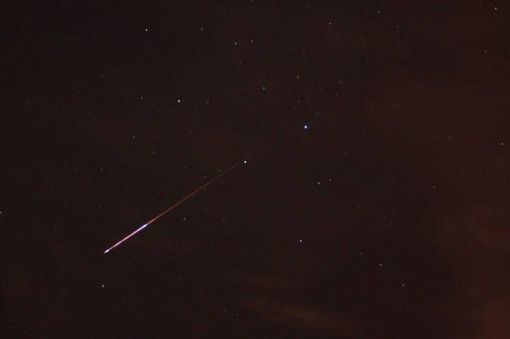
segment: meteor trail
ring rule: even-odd
[[[222,176],[226,174],[241,164],[241,163],[246,164],[246,160],[235,164],[228,168],[224,171],[211,179],[169,207],[141,226],[132,232],[104,251],[104,254],[106,254],[126,241],[163,216],[177,207],[181,204],[195,195],[204,189],[209,185]]]

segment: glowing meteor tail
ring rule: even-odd
[[[198,193],[204,189],[216,180],[222,176],[226,174],[238,166],[242,163],[246,163],[246,161],[242,161],[233,165],[221,173],[211,179],[169,207],[141,226],[132,232],[104,251],[104,254],[106,254],[126,241],[163,216],[174,209],[187,200],[191,198]]]

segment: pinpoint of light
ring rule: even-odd
[[[306,124],[303,126],[304,130],[308,130],[309,128],[309,126],[310,125]]]
[[[247,164],[247,160],[243,160],[243,164]]]

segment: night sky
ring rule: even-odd
[[[505,1],[171,1],[123,2],[59,0],[26,4],[7,0],[2,6],[1,90],[2,120],[0,224],[2,228],[1,302],[2,338],[510,338],[510,15]],[[234,164],[238,166],[107,255],[103,250]]]

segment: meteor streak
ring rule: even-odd
[[[141,226],[132,232],[104,251],[104,254],[106,254],[126,241],[160,218],[180,205],[204,189],[216,180],[222,176],[226,174],[241,164],[241,163],[246,164],[246,160],[235,164],[230,167],[221,173],[211,179],[169,207]]]

